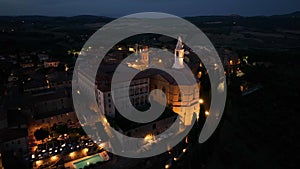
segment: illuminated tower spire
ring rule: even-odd
[[[172,67],[172,68],[179,69],[185,68],[184,67],[183,61],[184,57],[184,51],[183,46],[182,39],[179,35],[178,40],[175,50],[174,55],[174,63]]]

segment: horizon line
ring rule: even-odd
[[[81,16],[90,16],[99,17],[112,18],[112,19],[121,17],[130,15],[132,14],[128,14],[117,17],[115,16],[104,15],[88,14],[69,15],[52,15],[34,14],[28,14],[23,15],[0,15],[0,17],[31,17],[35,16],[42,17],[62,17],[69,18]],[[199,15],[195,15],[177,16],[179,17],[185,18],[192,17],[204,17],[211,16],[209,17],[216,16],[231,16],[248,17],[270,17],[274,16],[289,15],[300,12],[300,11],[292,11],[294,12],[278,14],[264,15],[247,15],[233,14],[235,13],[229,14],[217,14]],[[171,14],[173,15],[175,14]],[[178,15],[175,15],[176,16]]]

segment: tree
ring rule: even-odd
[[[43,140],[49,136],[49,131],[41,128],[39,129],[34,132],[34,137],[35,135],[36,140]]]
[[[62,134],[68,133],[68,129],[67,125],[60,125],[56,126],[56,129],[55,129],[57,133]]]
[[[77,129],[77,133],[81,136],[86,135],[86,133],[82,127],[81,127]]]

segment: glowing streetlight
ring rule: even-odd
[[[201,78],[202,74],[201,70],[200,72],[199,70],[197,77],[200,78]]]
[[[168,154],[173,154],[171,152],[171,148],[168,144],[167,148]]]
[[[68,155],[72,158],[76,157],[75,156],[75,152],[72,152]]]
[[[130,47],[129,50],[131,52],[135,52],[134,48]]]
[[[104,116],[103,120],[105,123],[106,125],[108,122],[107,117],[106,119]]]
[[[144,137],[144,141],[147,141],[148,142],[153,139],[153,135],[152,134],[148,134]]]
[[[67,72],[69,69],[68,65],[66,63],[65,65],[65,71]]]
[[[199,99],[199,103],[202,104],[204,103],[204,100],[203,99]]]
[[[205,111],[205,115],[206,117],[210,115],[209,111]]]
[[[37,161],[36,162],[36,166],[39,166],[43,164],[43,161],[41,160]]]
[[[52,161],[55,161],[59,158],[57,156],[53,156],[49,159]]]
[[[217,70],[218,69],[218,65],[216,64],[214,64],[214,70]]]
[[[82,151],[82,152],[85,156],[89,150],[88,148],[84,148]]]

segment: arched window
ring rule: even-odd
[[[179,92],[178,99],[179,102],[182,101],[182,96],[181,92]]]
[[[167,95],[165,87],[162,87],[162,92],[166,95]],[[162,95],[163,95],[163,94],[162,93]]]
[[[179,51],[176,51],[176,57],[179,57]]]
[[[197,98],[198,90],[196,87],[194,90],[193,96],[193,100]]]

